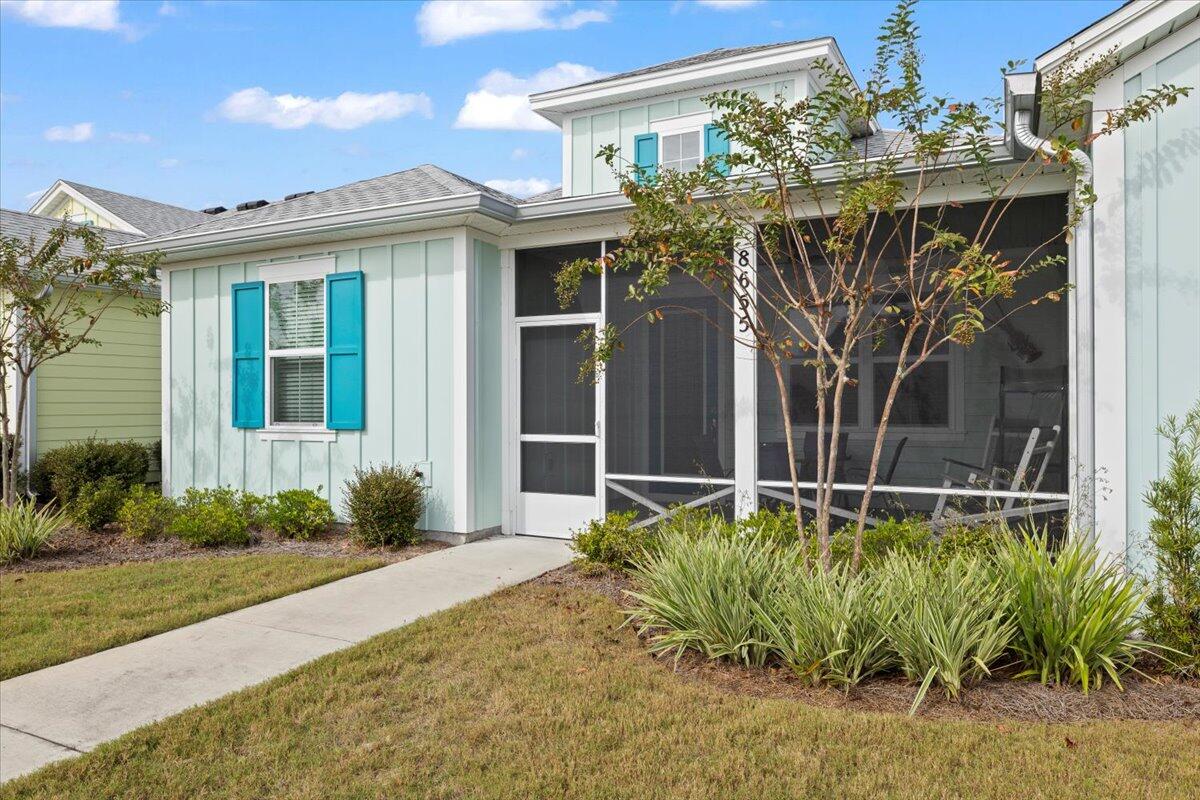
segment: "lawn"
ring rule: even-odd
[[[682,678],[648,656],[628,628],[621,629],[614,601],[580,588],[533,583],[464,605],[314,662],[278,679],[161,722],[0,788],[0,797],[246,798],[405,797],[436,798],[681,798],[1074,797],[1193,797],[1200,780],[1200,726],[1194,723],[1114,722],[1062,725],[953,722],[817,708],[795,700],[751,697]]]
[[[292,555],[192,558],[51,572],[0,574],[0,679],[10,677],[69,660],[383,565],[376,559],[316,558]]]

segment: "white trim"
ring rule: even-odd
[[[758,420],[758,349],[742,342],[734,342],[733,382],[734,402],[734,455],[735,515],[741,519],[755,512],[758,506],[758,492],[755,485],[758,469],[758,443],[759,439]],[[735,270],[741,255],[741,251],[745,251],[748,264],[739,272],[746,277],[745,291],[750,301],[749,313],[756,313],[757,293],[757,231],[747,231],[746,237],[735,252]],[[736,309],[733,313],[732,331],[741,332]]]
[[[1038,57],[1035,61],[1035,69],[1042,73],[1052,70],[1062,62],[1072,50],[1078,51],[1084,59],[1115,47],[1119,58],[1129,57],[1127,51],[1137,46],[1148,47],[1196,18],[1200,10],[1200,0],[1141,0],[1121,7]]]
[[[267,424],[259,433],[277,433],[279,436],[261,437],[265,439],[304,441],[322,441],[333,440],[324,438],[304,439],[301,434],[328,434],[333,432],[325,429],[324,422],[305,425],[294,423],[274,423],[273,380],[274,358],[321,356],[324,360],[326,353],[324,342],[320,347],[287,348],[279,349],[270,347],[270,289],[273,284],[315,280],[324,280],[327,275],[336,272],[336,257],[323,256],[284,262],[259,264],[259,278],[264,284],[263,298],[264,308],[264,418]],[[328,403],[326,379],[322,379],[322,416],[324,420]],[[324,288],[322,288],[322,327],[324,340],[325,311],[324,306]]]
[[[974,497],[1067,501],[1071,499],[1071,495],[1066,493],[1042,492],[1027,492],[1008,490],[990,490],[973,488],[904,486],[879,484],[873,487],[873,494],[948,495]],[[855,492],[865,492],[866,484],[833,482],[830,486],[834,491]],[[791,488],[792,484],[788,481],[762,480],[757,482],[758,487],[777,488]],[[816,490],[819,483],[810,481],[801,481],[797,484],[801,490]]]
[[[645,475],[618,473],[604,475],[605,481],[643,482],[694,485],[736,486],[736,479],[701,476],[669,475]]]
[[[169,273],[163,273],[160,282],[161,299],[166,305],[166,309],[160,316],[160,337],[161,435],[160,483],[162,495],[171,497],[172,429],[172,394],[171,390],[172,370],[172,329],[170,299],[170,289],[171,277]],[[219,419],[217,424],[224,424]]]
[[[656,120],[650,123],[650,132],[659,134],[660,138],[665,135],[671,135],[694,131],[702,134],[704,125],[712,122],[714,114],[712,110]],[[701,158],[704,144],[701,140]]]
[[[332,442],[337,440],[337,431],[329,430],[322,428],[311,428],[307,427],[279,425],[256,430],[261,441],[294,441],[317,442]]]
[[[464,228],[454,233],[452,249],[453,253],[453,329],[452,333],[453,385],[452,405],[454,410],[453,451],[453,530],[461,532],[474,531],[474,492],[475,384],[475,321],[474,308],[475,270],[474,249]]]
[[[500,256],[501,278],[501,369],[502,479],[501,483],[502,533],[511,535],[517,533],[517,522],[519,479],[519,447],[516,437],[519,432],[517,421],[519,407],[515,399],[519,384],[519,347],[516,341],[519,331],[513,322],[515,305],[515,251],[511,249],[501,249]]]
[[[29,213],[47,216],[45,209],[52,205],[51,201],[56,200],[59,194],[64,194],[87,207],[101,212],[102,216],[117,224],[114,229],[146,237],[146,232],[138,228],[94,200],[84,195],[60,179],[41,196],[31,208]]]

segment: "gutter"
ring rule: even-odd
[[[1075,471],[1069,513],[1072,528],[1092,541],[1096,539],[1095,520],[1095,433],[1094,410],[1095,385],[1094,252],[1094,209],[1090,205],[1082,211],[1069,242],[1069,277],[1073,286],[1074,301],[1069,304],[1070,359],[1069,364],[1069,450]],[[1009,121],[1007,129],[1017,145],[1030,151],[1050,154],[1053,150],[1050,141],[1036,134],[1037,122],[1039,79],[1037,72],[1006,77],[1006,103]],[[1073,212],[1079,190],[1092,184],[1094,171],[1091,158],[1081,150],[1072,150],[1070,155],[1078,171],[1074,190],[1069,197]]]

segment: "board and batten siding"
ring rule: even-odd
[[[1166,415],[1182,416],[1200,397],[1200,171],[1200,93],[1193,91],[1187,98],[1125,131],[1124,144],[1125,247],[1127,456],[1126,487],[1128,532],[1136,539],[1147,532],[1150,514],[1141,499],[1150,481],[1164,473],[1168,446],[1154,431]],[[1125,80],[1125,95],[1128,99],[1163,83],[1200,88],[1200,40],[1195,40]]]
[[[316,250],[292,257],[170,269],[170,493],[178,496],[188,487],[232,486],[264,495],[298,487],[320,490],[341,520],[344,485],[356,467],[386,464],[423,465],[431,482],[422,528],[455,531],[453,449],[454,238],[431,238],[418,240],[371,240],[370,246]],[[338,431],[333,441],[268,440],[258,431],[233,428],[231,386],[231,285],[263,278],[272,264],[320,256],[334,256],[337,272],[362,270],[365,278],[366,417],[363,431]]]
[[[503,466],[502,377],[503,361],[502,346],[501,273],[500,250],[495,245],[476,239],[473,243],[475,278],[474,320],[475,364],[474,486],[474,528],[478,530],[501,526],[502,518]]]
[[[104,440],[132,440],[150,445],[159,440],[161,432],[160,355],[160,321],[155,317],[139,317],[134,311],[136,300],[119,297],[99,318],[90,335],[100,343],[82,345],[74,351],[52,359],[37,369],[34,396],[36,407],[35,456],[39,458],[50,450],[68,443],[93,437]],[[84,302],[97,305],[101,299],[87,298]]]
[[[570,155],[570,196],[578,196],[618,191],[618,182],[611,168],[595,156],[603,146],[614,144],[619,147],[622,158],[632,160],[635,135],[651,132],[654,122],[710,111],[700,95],[662,100],[647,104],[573,117],[570,123],[570,131],[564,143]],[[789,102],[795,97],[795,80],[788,79],[740,87],[744,91],[756,94],[764,100],[769,101],[778,96]],[[732,87],[715,87],[712,92]]]

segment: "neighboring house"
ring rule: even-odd
[[[231,485],[262,493],[300,486],[318,489],[339,508],[344,483],[356,467],[387,463],[417,465],[431,489],[424,527],[462,539],[491,532],[560,536],[611,509],[634,507],[652,517],[673,503],[719,503],[743,515],[787,488],[781,412],[756,354],[712,333],[692,315],[667,310],[660,325],[635,327],[598,385],[576,382],[579,331],[646,312],[624,301],[629,275],[587,277],[575,306],[563,312],[554,298],[552,274],[565,259],[601,255],[624,230],[628,202],[595,152],[610,142],[646,166],[687,168],[724,145],[700,96],[732,87],[793,99],[812,91],[818,58],[845,68],[835,41],[829,38],[709,53],[534,96],[533,109],[562,128],[562,190],[521,201],[429,165],[269,204],[258,204],[131,245],[166,253],[163,292],[172,309],[162,320],[164,484],[173,495],[193,486]],[[944,486],[949,460],[1027,470],[1022,498],[1044,515],[1075,508],[1085,523],[1094,507],[1101,544],[1122,553],[1130,530],[1141,526],[1139,492],[1162,465],[1152,426],[1166,412],[1180,412],[1200,394],[1199,264],[1200,91],[1148,122],[1097,146],[1093,155],[1100,204],[1078,229],[1064,269],[1036,277],[1023,291],[1040,292],[1069,280],[1078,287],[1066,302],[1030,307],[974,344],[940,353],[902,390],[886,444],[883,496],[938,515],[954,504],[1007,508],[1018,500],[1008,491]],[[1086,52],[1116,48],[1123,65],[1100,92],[1118,98],[1162,81],[1200,87],[1198,2],[1129,4],[1072,38]],[[869,456],[879,376],[894,370],[886,348],[863,347],[857,387],[848,400],[847,463],[838,481],[849,506]],[[1027,252],[1065,224],[1068,188],[1066,175],[1047,175],[1030,188],[992,240],[1007,252]],[[996,146],[999,164],[1025,158],[1036,138],[1037,72],[1006,81],[1010,134]],[[790,372],[794,420],[814,446],[812,414],[803,401],[812,372],[798,362]],[[708,313],[718,310],[713,298],[680,282],[659,303]],[[853,132],[870,155],[899,135],[874,126]],[[982,196],[967,183],[956,195],[964,222],[980,213]],[[1067,43],[1039,59],[1039,71],[1052,67]],[[754,269],[755,247],[738,254]]]
[[[132,300],[119,300],[105,312],[91,334],[101,344],[85,347],[51,360],[36,370],[27,398],[16,398],[16,386],[7,387],[11,403],[27,402],[21,458],[25,469],[52,448],[91,437],[110,440],[135,440],[151,445],[158,441],[161,432],[160,321],[135,315]],[[65,219],[70,224],[96,227],[111,246],[124,247],[139,239],[212,219],[210,215],[60,179],[40,197],[30,213],[0,209],[0,235],[41,241]],[[82,248],[78,240],[68,240],[67,255],[82,255]],[[158,473],[155,464],[151,477]]]

